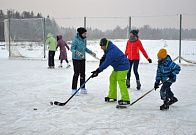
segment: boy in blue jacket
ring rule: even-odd
[[[102,38],[100,42],[101,49],[104,51],[104,54],[101,60],[100,59],[100,64],[98,68],[94,71],[93,72],[92,77],[96,77],[101,72],[109,66],[111,65],[114,69],[111,74],[110,77],[109,93],[107,97],[105,97],[105,101],[108,102],[112,102],[117,101],[117,81],[118,83],[120,88],[121,96],[121,100],[118,101],[118,104],[121,105],[126,105],[130,104],[130,102],[128,90],[126,86],[126,76],[130,67],[129,61],[128,60],[124,53],[118,48],[110,41],[109,42],[106,38]]]
[[[161,98],[163,101],[164,102],[163,105],[160,106],[160,110],[165,110],[169,109],[169,105],[171,105],[179,100],[174,96],[174,95],[170,88],[173,82],[174,83],[176,80],[176,76],[180,71],[181,70],[180,66],[173,62],[171,58],[167,53],[166,49],[160,49],[158,53],[157,54],[158,60],[158,64],[156,76],[156,80],[154,86],[155,91],[159,86],[160,81],[164,82],[160,90],[160,94]]]

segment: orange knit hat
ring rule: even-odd
[[[167,54],[167,50],[163,48],[162,49],[161,48],[157,54],[157,57],[162,59],[166,58]]]

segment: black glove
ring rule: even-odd
[[[149,57],[148,62],[151,63],[152,63],[152,61]]]
[[[171,73],[169,77],[169,80],[173,80],[175,76]]]
[[[159,83],[155,83],[154,86],[155,91],[157,91],[155,90],[159,88]]]
[[[91,78],[92,76],[92,78],[97,77],[99,73],[100,73],[99,68],[97,69],[96,70],[91,72],[92,74]]]

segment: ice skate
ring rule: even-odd
[[[127,78],[126,83],[127,88],[130,88],[130,79],[129,81]]]
[[[160,110],[168,110],[169,108],[169,106],[168,101],[164,101],[164,104],[160,106]]]
[[[141,85],[140,80],[136,80],[137,87],[135,88],[138,90],[142,89],[141,88]]]
[[[72,89],[72,94],[71,92],[72,96],[77,90],[78,89]],[[79,91],[74,95],[79,96]]]
[[[118,104],[121,105],[129,105],[130,103],[130,101],[120,100],[118,100]]]
[[[106,97],[105,98],[105,102],[113,102],[117,101],[117,99]]]
[[[83,88],[80,90],[80,94],[87,94],[87,92],[88,94],[87,89]]]
[[[179,100],[175,97],[174,97],[169,100],[168,105],[171,105],[177,102]]]

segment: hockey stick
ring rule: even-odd
[[[90,55],[95,58],[95,59],[100,60],[100,59],[91,53],[87,53]]]
[[[154,88],[150,90],[140,97],[130,104],[128,105],[116,105],[116,108],[126,108],[133,105],[134,104],[144,97],[155,89],[156,88]],[[165,81],[160,83],[159,86],[163,84],[164,83],[169,80],[169,79]]]
[[[92,76],[93,74],[80,86],[81,87],[77,89],[74,94],[71,95],[71,96],[67,101],[63,102],[54,101],[54,105],[63,106],[67,104],[76,94],[86,83]]]

